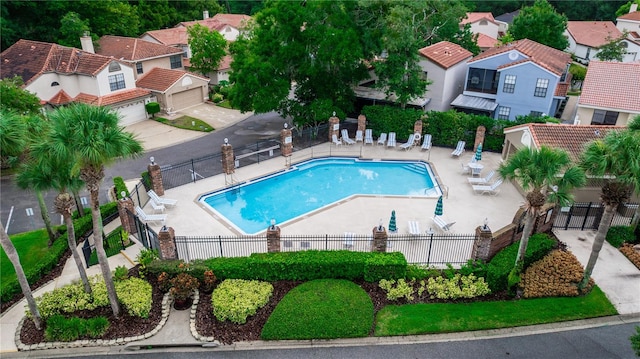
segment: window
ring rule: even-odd
[[[498,110],[498,117],[496,118],[501,119],[507,120],[509,119],[510,111],[510,107],[508,107],[500,106]]]
[[[516,82],[516,76],[514,75],[506,75],[503,87],[503,92],[508,93],[514,93],[515,86]]]
[[[497,94],[497,89],[499,77],[499,73],[495,70],[484,69],[480,68],[470,68],[468,77],[467,82],[466,91],[472,91],[486,93]]]
[[[611,111],[599,110],[595,110],[593,115],[591,125],[615,125],[619,114],[619,112]]]
[[[57,86],[59,86],[59,83],[56,81],[52,82],[51,85],[52,87]]]
[[[182,67],[181,55],[174,55],[170,57],[171,69],[179,68]]]
[[[143,67],[142,63],[136,63],[136,68],[137,74],[142,74],[143,72]]]
[[[121,69],[120,64],[114,61],[109,64],[109,72],[113,72],[120,71]]]
[[[111,75],[108,77],[111,91],[114,91],[125,88],[125,84],[124,75],[122,74],[114,74],[116,75]]]
[[[537,97],[546,97],[549,80],[547,79],[542,79],[538,78],[536,83],[536,87],[534,92],[534,96]]]
[[[481,20],[479,23],[480,26],[484,26],[488,25],[488,21],[486,20]]]
[[[544,114],[542,112],[538,111],[531,111],[530,114],[531,117],[540,117]]]

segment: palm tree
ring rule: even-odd
[[[75,104],[68,107],[59,108],[52,112],[49,116],[53,123],[52,146],[56,157],[63,158],[73,158],[74,170],[79,172],[80,177],[84,182],[90,194],[90,202],[93,227],[93,233],[96,252],[114,316],[119,317],[120,309],[104,246],[102,235],[102,222],[99,204],[99,197],[100,183],[104,177],[104,166],[122,157],[134,157],[143,152],[142,145],[135,139],[131,133],[124,132],[124,128],[118,125],[119,115],[107,108],[81,104]]]
[[[50,247],[58,236],[57,231],[54,231],[51,221],[47,206],[44,200],[43,191],[46,191],[52,187],[52,180],[49,175],[42,172],[37,166],[30,162],[22,162],[16,177],[16,184],[22,189],[30,189],[34,190],[45,226],[49,237],[48,246]]]
[[[593,141],[589,143],[582,154],[581,165],[587,173],[604,179],[604,184],[601,191],[601,200],[604,205],[604,212],[599,224],[588,263],[585,267],[584,275],[579,287],[584,288],[588,283],[609,229],[616,209],[622,203],[626,202],[630,196],[633,187],[640,188],[640,131],[634,130],[610,131],[604,138]]]
[[[34,299],[28,282],[20,262],[19,256],[13,244],[9,238],[2,223],[0,221],[0,243],[7,256],[13,265],[19,284],[27,302],[29,309],[32,314],[34,323],[39,331],[42,327],[42,319]]]
[[[524,148],[519,150],[505,162],[501,164],[498,170],[502,178],[516,180],[526,192],[524,208],[525,208],[526,218],[522,236],[514,268],[520,268],[519,263],[524,258],[529,238],[532,233],[535,220],[544,204],[548,202],[566,204],[572,200],[572,195],[568,192],[573,188],[583,186],[586,181],[584,171],[577,166],[572,165],[570,157],[565,150],[542,146],[539,150]]]
[[[8,111],[4,109],[0,109],[0,163],[2,168],[11,167],[15,164],[27,145],[27,127],[21,116],[14,112]]]

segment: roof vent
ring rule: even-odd
[[[594,134],[596,137],[600,137],[600,132],[597,128],[594,132]]]

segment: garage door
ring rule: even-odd
[[[198,87],[193,89],[173,94],[173,106],[176,112],[182,109],[203,103],[202,87]]]
[[[147,115],[144,104],[144,101],[141,100],[134,103],[129,104],[125,106],[114,108],[120,114],[121,118],[119,124],[122,126],[127,126],[147,119]]]

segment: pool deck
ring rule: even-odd
[[[432,147],[431,151],[421,151],[418,146],[407,151],[396,148],[356,144],[351,146],[326,143],[314,147],[294,152],[289,163],[294,164],[312,158],[331,156],[344,156],[371,159],[419,160],[429,162],[439,182],[449,192],[444,197],[444,218],[447,223],[456,222],[452,229],[453,233],[470,234],[487,219],[491,229],[495,231],[510,223],[519,207],[524,203],[523,197],[508,180],[500,186],[500,191],[496,196],[475,194],[467,179],[471,174],[463,174],[462,166],[470,161],[474,153],[468,150],[458,158],[451,156],[452,148]],[[408,221],[418,221],[421,232],[425,232],[431,227],[437,233],[438,229],[431,220],[438,198],[412,197],[354,196],[289,222],[279,224],[282,235],[322,234],[341,235],[346,231],[361,235],[371,234],[372,229],[381,221],[387,228],[392,209],[396,211],[398,234],[409,234]],[[176,236],[237,235],[241,233],[198,202],[199,196],[227,187],[226,183],[237,183],[258,178],[287,168],[287,159],[279,156],[258,164],[237,168],[232,176],[219,175],[165,191],[164,197],[178,200],[177,206],[166,209],[167,216],[166,225],[174,228]],[[499,153],[483,152],[481,164],[485,166],[480,176],[485,176],[490,170],[498,168],[501,158]],[[153,213],[150,203],[144,208],[147,213]],[[162,225],[149,223],[153,229],[159,230]]]

